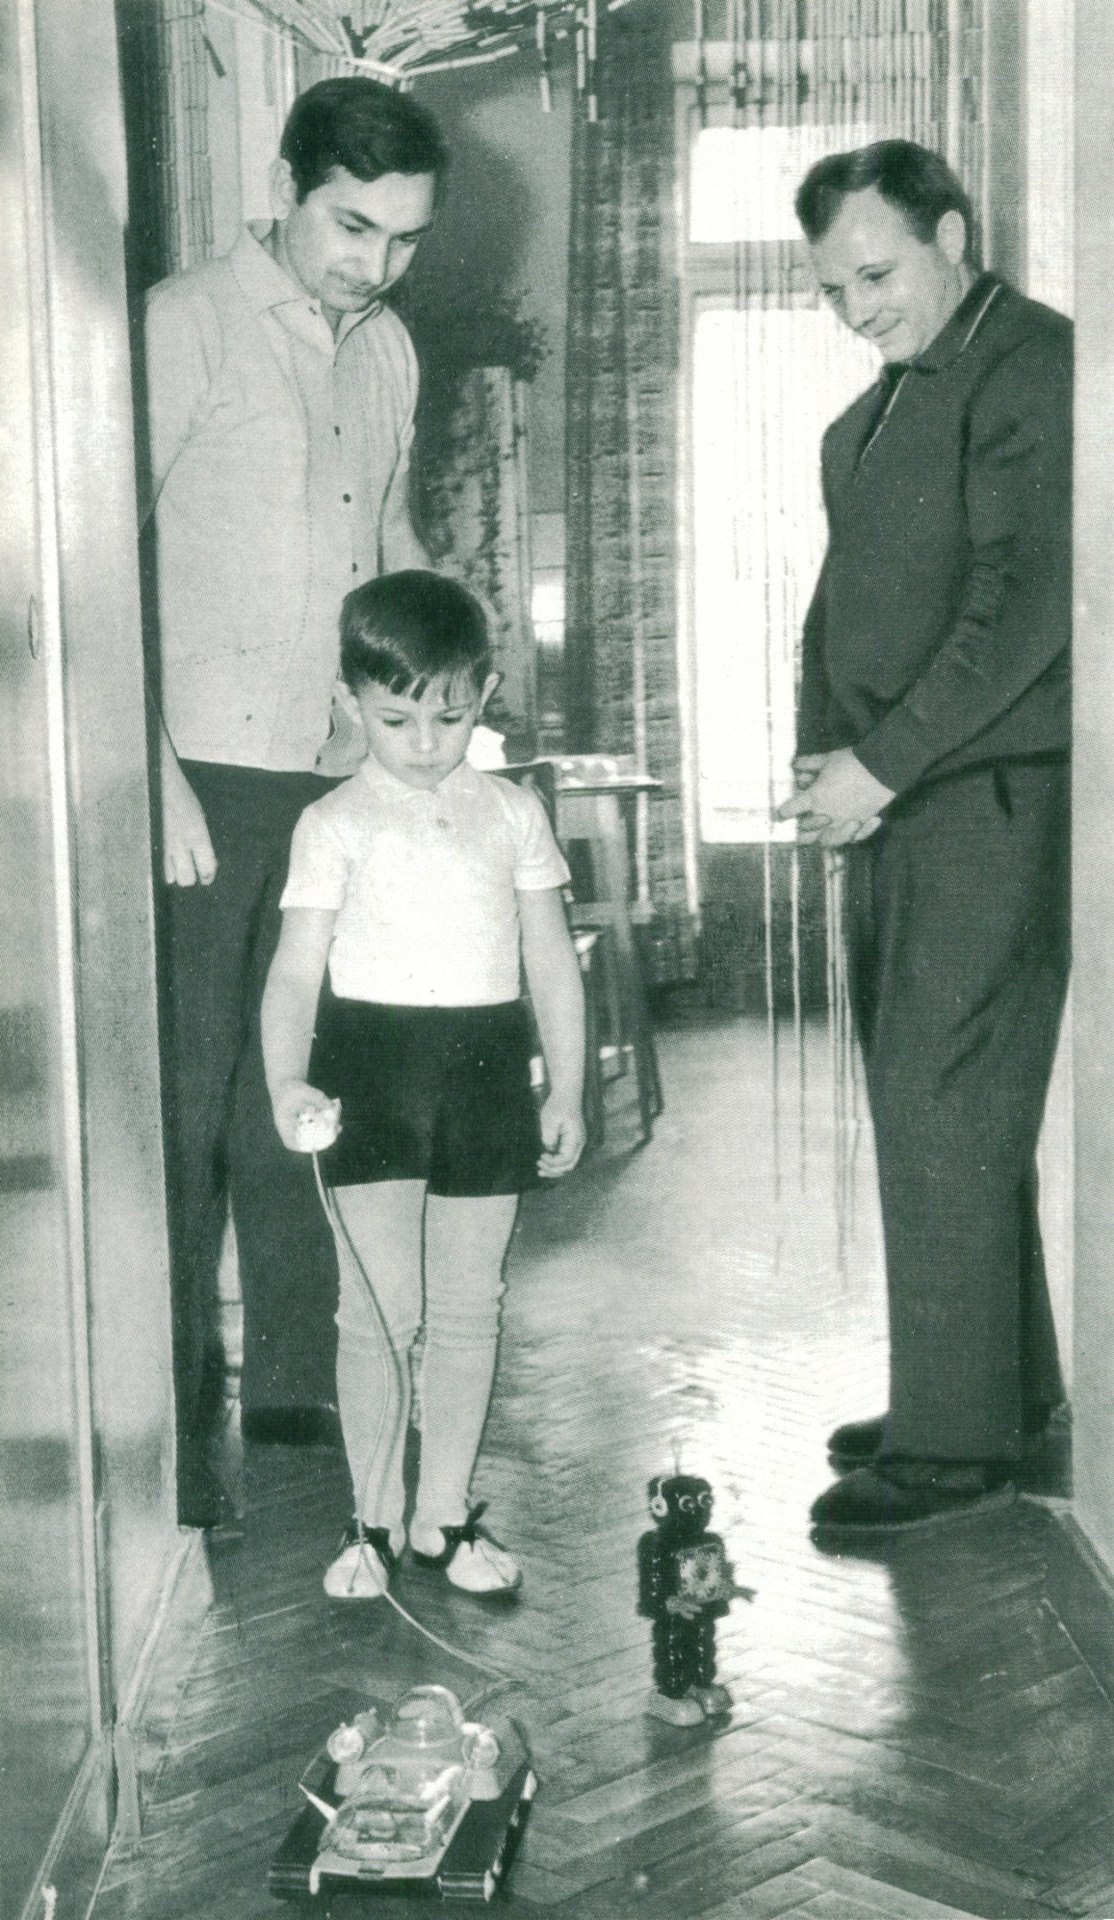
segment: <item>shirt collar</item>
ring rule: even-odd
[[[913,371],[935,373],[953,364],[969,346],[1004,291],[1004,283],[991,273],[985,272],[977,277],[946,324],[919,356],[908,364]]]
[[[281,305],[297,303],[307,307],[311,304],[305,291],[273,257],[263,242],[271,223],[261,221],[251,223],[242,229],[231,250],[230,260],[238,285],[254,311],[260,312]]]
[[[319,303],[311,299],[304,288],[278,262],[263,243],[272,223],[253,220],[242,229],[232,247],[229,257],[236,280],[251,309],[258,313],[284,306],[295,306],[324,320]],[[344,315],[336,339],[337,346],[355,327],[382,310],[382,302],[376,301],[372,306],[359,312]]]
[[[357,770],[357,775],[377,798],[390,804],[403,805],[432,800],[439,796],[452,795],[467,790],[480,777],[466,760],[433,789],[414,787],[398,778],[368,753]]]

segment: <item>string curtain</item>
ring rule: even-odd
[[[619,753],[663,782],[663,799],[644,808],[638,846],[640,882],[657,915],[686,926],[669,951],[682,972],[697,951],[689,932],[699,911],[702,855],[710,840],[749,842],[769,1039],[772,1133],[780,1144],[793,1136],[780,1111],[791,1085],[798,1118],[804,1115],[803,975],[810,939],[822,944],[833,1074],[837,1084],[839,1209],[846,1212],[858,1115],[840,940],[843,880],[838,866],[771,830],[770,811],[789,789],[801,624],[826,541],[818,480],[822,427],[874,378],[876,359],[822,308],[792,209],[792,191],[815,158],[885,137],[909,137],[946,154],[979,208],[982,198],[982,0],[638,0],[620,16],[600,19],[595,123],[581,111],[574,135],[568,362],[568,712],[570,743],[579,751]],[[789,1008],[794,1041],[787,1061],[778,1017]]]
[[[571,38],[575,48],[576,85],[586,97],[586,110],[593,117],[598,11],[602,4],[613,10],[630,0],[204,0],[214,12],[253,18],[303,52],[329,63],[329,72],[359,72],[404,89],[418,76],[489,64],[527,51],[534,56],[543,110],[551,110],[551,61],[553,42]]]
[[[651,950],[659,978],[686,977],[695,967],[695,936],[687,889],[681,790],[681,726],[678,694],[676,532],[679,329],[676,274],[665,216],[675,183],[671,62],[674,9],[662,0],[636,0],[621,13],[601,16],[596,77],[598,117],[579,111],[573,133],[567,360],[567,520],[566,733],[572,751],[620,756],[663,781],[661,796],[639,807],[636,862],[640,898],[654,910]]]
[[[898,135],[951,154],[979,202],[981,35],[973,10],[932,0],[819,0],[807,7],[699,4],[693,20],[704,35],[676,47],[674,64],[683,102],[686,179],[684,258],[690,293],[693,529],[691,610],[696,749],[688,769],[699,839],[706,844],[767,841],[773,808],[790,791],[799,636],[827,537],[819,491],[817,450],[824,426],[876,377],[875,351],[841,327],[820,303],[793,207],[794,190],[821,155]]]

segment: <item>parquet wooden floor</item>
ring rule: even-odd
[[[522,1676],[503,1704],[527,1726],[542,1787],[503,1908],[509,1920],[688,1919],[930,1920],[1114,1914],[1114,1713],[1046,1597],[1045,1567],[1058,1535],[1050,1513],[1025,1501],[990,1522],[911,1540],[874,1558],[822,1556],[807,1538],[807,1504],[827,1482],[822,1439],[834,1422],[882,1407],[885,1371],[878,1247],[865,1149],[841,1262],[831,1174],[831,1124],[822,1035],[810,1042],[803,1117],[786,1087],[780,1192],[774,1188],[763,1032],[754,1024],[689,1015],[660,1036],[667,1105],[649,1148],[628,1152],[617,1114],[607,1148],[560,1190],[530,1197],[516,1238],[498,1391],[477,1483],[497,1531],[523,1557],[527,1583],[518,1604],[486,1607],[405,1570],[399,1595],[433,1630]],[[244,1462],[245,1521],[208,1543],[215,1603],[178,1673],[164,1740],[148,1758],[142,1842],[115,1851],[97,1903],[95,1920],[255,1920],[284,1911],[266,1893],[266,1867],[297,1806],[295,1778],[323,1737],[364,1691],[391,1694],[433,1677],[472,1697],[482,1681],[422,1640],[382,1604],[327,1603],[319,1582],[348,1502],[336,1455],[251,1448]],[[646,1524],[645,1481],[675,1458],[714,1482],[718,1524],[756,1603],[736,1606],[719,1631],[720,1668],[735,1700],[725,1721],[679,1732],[647,1719],[648,1626],[635,1615],[634,1543]],[[334,1915],[393,1917],[413,1907],[383,1898],[334,1901]]]

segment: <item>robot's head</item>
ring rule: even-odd
[[[685,1475],[655,1476],[649,1485],[648,1494],[649,1511],[657,1524],[684,1535],[695,1535],[704,1531],[709,1523],[713,1506],[713,1494],[709,1483],[701,1477]]]

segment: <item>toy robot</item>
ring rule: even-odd
[[[653,1671],[655,1686],[646,1709],[651,1715],[678,1726],[693,1725],[730,1709],[731,1697],[726,1688],[715,1683],[715,1621],[727,1614],[731,1598],[753,1598],[752,1590],[738,1587],[721,1538],[707,1529],[713,1506],[713,1492],[707,1480],[689,1475],[656,1476],[649,1485],[649,1509],[656,1525],[638,1540],[639,1612],[652,1621]]]

